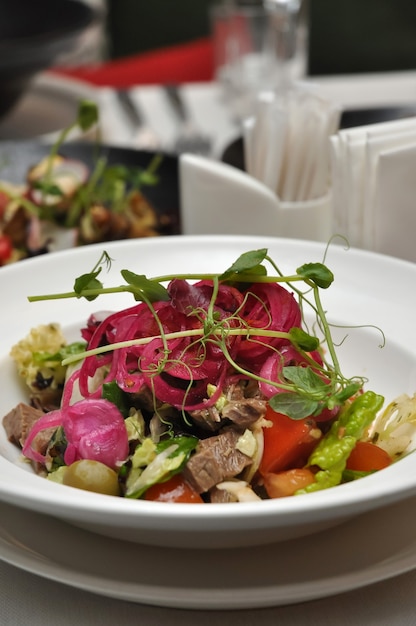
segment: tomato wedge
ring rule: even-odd
[[[299,489],[303,489],[315,481],[315,477],[312,471],[307,468],[298,468],[276,473],[269,473],[264,476],[263,481],[267,493],[270,498],[276,498],[290,496],[294,495]]]
[[[260,461],[259,471],[262,476],[270,472],[275,473],[288,469],[297,468],[302,467],[306,462],[310,454],[320,439],[321,433],[312,417],[299,420],[294,420],[283,414],[273,411],[269,406],[266,413],[266,419],[272,422],[272,426],[263,428],[264,444],[264,450],[261,462]]]
[[[188,503],[203,503],[203,499],[201,497],[184,479],[180,474],[176,474],[167,481],[162,483],[158,483],[151,486],[144,494],[144,499],[149,500],[163,502]]]
[[[392,459],[386,451],[375,444],[368,442],[363,442],[359,441],[356,444],[347,461],[346,468],[355,471],[377,471],[389,466],[392,462]]]

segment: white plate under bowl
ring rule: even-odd
[[[0,559],[42,577],[101,595],[143,604],[183,609],[226,610],[282,606],[340,594],[408,572],[416,567],[416,540],[413,521],[416,514],[416,498],[358,516],[348,522],[310,537],[263,546],[216,550],[176,549],[141,545],[107,538],[69,525],[52,517],[24,511],[11,505],[0,504]]]
[[[416,455],[411,455],[386,469],[360,480],[331,489],[306,495],[251,503],[194,505],[137,501],[94,494],[55,484],[33,474],[27,464],[22,463],[18,450],[7,441],[5,433],[0,432],[0,500],[42,513],[46,513],[106,535],[146,544],[205,548],[248,546],[302,536],[336,524],[354,516],[403,499],[416,493]],[[368,388],[384,395],[388,402],[403,392],[413,394],[416,388],[416,330],[413,313],[416,309],[416,265],[380,255],[331,245],[325,261],[335,275],[334,284],[322,294],[323,305],[331,322],[346,329],[337,331],[340,339],[347,335],[339,350],[339,359],[346,374],[364,375],[369,378]],[[71,329],[83,325],[89,314],[98,309],[120,309],[132,305],[128,294],[107,296],[93,302],[71,299],[29,303],[27,295],[70,291],[75,277],[92,270],[104,248],[101,244],[36,258],[0,270],[0,290],[5,299],[0,315],[0,368],[3,392],[0,396],[0,414],[5,414],[24,397],[8,354],[11,346],[39,323],[60,322],[64,328]],[[174,237],[118,242],[104,246],[114,261],[105,283],[109,286],[122,283],[119,271],[124,268],[150,276],[159,276],[168,273],[222,272],[232,264],[242,252],[265,247],[284,273],[292,273],[303,263],[323,260],[326,246],[320,243],[272,238],[220,236]],[[387,344],[381,349],[382,337],[380,329],[384,332]]]
[[[10,113],[0,121],[0,141],[40,138],[49,142],[53,140],[61,130],[70,126],[76,120],[79,102],[84,99],[88,99],[98,102],[98,96],[94,87],[85,82],[60,76],[56,74],[45,72],[35,77],[28,90]],[[77,133],[72,133],[71,136],[80,136],[81,131]]]

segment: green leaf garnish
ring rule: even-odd
[[[293,383],[296,387],[304,392],[315,395],[315,397],[322,398],[324,394],[328,391],[328,383],[315,373],[313,369],[309,367],[297,366],[286,366],[282,368],[282,372],[285,379]]]
[[[84,297],[90,301],[94,300],[99,294],[86,294],[82,293],[86,290],[100,290],[103,286],[101,282],[97,278],[101,271],[101,267],[97,270],[80,276],[75,280],[74,285],[74,292],[80,297]]]
[[[58,185],[42,180],[38,180],[33,183],[33,187],[42,191],[46,195],[61,197],[64,195],[61,189]]]
[[[136,274],[128,270],[121,270],[121,274],[125,280],[127,284],[135,287],[134,296],[136,300],[143,300],[144,297],[151,302],[160,301],[168,301],[170,296],[166,288],[157,281],[150,280],[145,276]]]
[[[35,362],[40,364],[46,362],[50,363],[53,362],[60,363],[67,358],[72,355],[76,355],[80,353],[85,351],[86,346],[86,342],[73,342],[63,347],[57,352],[53,353],[47,353],[43,352],[39,353],[33,353],[33,358]]]
[[[318,338],[310,335],[302,329],[297,327],[293,327],[289,332],[292,343],[299,348],[308,352],[309,352],[319,349],[320,342]]]
[[[336,402],[341,405],[342,404],[352,397],[359,391],[362,386],[362,381],[356,381],[358,382],[353,382],[349,384],[344,388],[337,393],[335,395]]]
[[[299,394],[292,392],[281,392],[269,399],[269,404],[274,411],[286,415],[292,419],[297,420],[303,419],[312,415],[313,415],[318,408],[319,404],[316,400],[311,399]]]
[[[334,279],[334,275],[324,264],[320,263],[308,263],[301,266],[296,270],[297,274],[303,278],[311,281],[319,287],[325,289],[329,287],[332,283]]]
[[[79,105],[78,114],[77,118],[78,124],[83,131],[90,129],[94,124],[98,122],[99,118],[98,107],[96,103],[92,101],[88,100],[82,100]]]
[[[126,400],[126,395],[124,391],[119,387],[115,381],[111,381],[102,385],[102,398],[107,400],[113,403],[120,411],[125,418],[128,417],[130,407]]]
[[[219,280],[222,281],[229,280],[238,276],[238,274],[252,274],[256,276],[260,274],[267,275],[267,271],[265,267],[261,265],[267,255],[267,249],[259,249],[259,250],[243,253],[231,266],[231,267],[219,276]]]

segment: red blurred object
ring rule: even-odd
[[[5,234],[0,234],[0,266],[7,262],[11,257],[13,252],[13,247],[12,242],[9,236]]]
[[[191,42],[110,61],[98,65],[75,68],[54,68],[54,71],[67,76],[83,80],[98,86],[128,87],[134,85],[140,85],[197,82],[213,80],[214,70],[214,56],[211,38],[202,38]]]

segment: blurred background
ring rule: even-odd
[[[308,73],[312,75],[403,70],[416,68],[416,3],[412,0],[306,0],[306,9],[309,15],[309,62]],[[216,3],[212,0],[133,0],[88,0],[95,3],[100,2],[105,10],[105,43],[101,43],[101,52],[106,58],[113,59],[189,41],[208,36],[210,31],[209,8]]]

